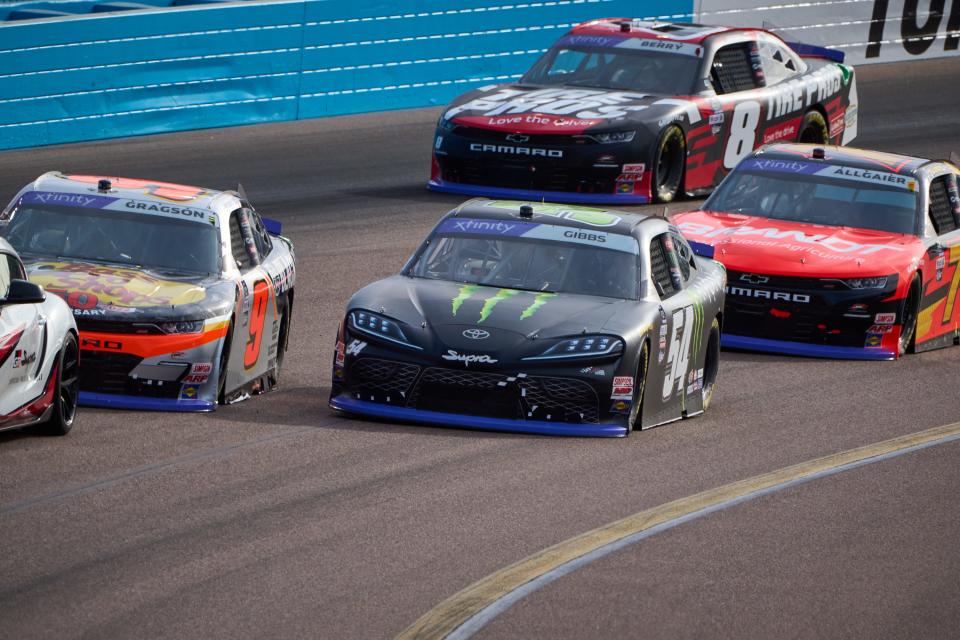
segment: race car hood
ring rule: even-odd
[[[700,119],[700,113],[692,102],[628,91],[552,85],[507,84],[482,88],[458,97],[443,115],[443,119],[453,123],[516,134],[577,134],[587,132],[621,131],[639,127],[658,132],[665,124],[686,114],[692,123]]]
[[[732,270],[761,272],[766,274],[801,277],[820,276],[839,276],[854,277],[881,276],[899,272],[923,252],[922,240],[911,235],[859,229],[783,221],[761,217],[703,211],[694,211],[673,216],[672,220],[690,241],[714,246],[716,259]]]
[[[543,293],[400,276],[395,276],[367,286],[356,294],[349,304],[349,309],[364,309],[384,314],[405,323],[404,330],[412,341],[432,351],[449,349],[477,351],[495,354],[518,354],[538,347],[537,343],[559,337],[602,332],[607,322],[623,305],[636,302],[582,295]]]
[[[178,276],[174,278],[144,270],[127,268],[123,266],[80,262],[48,261],[36,261],[27,264],[28,278],[64,299],[73,310],[75,316],[98,320],[122,321],[203,319],[228,313],[235,299],[235,285],[212,277],[185,278]]]

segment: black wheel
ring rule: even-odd
[[[638,359],[638,366],[635,381],[634,401],[630,416],[630,431],[642,428],[642,412],[643,398],[649,365],[649,343],[645,341],[641,349]]]
[[[675,199],[680,191],[683,179],[686,156],[686,141],[682,130],[676,126],[670,126],[663,130],[658,139],[653,160],[652,171],[652,189],[654,197],[658,202],[669,202]]]
[[[55,395],[51,415],[40,427],[41,432],[48,435],[62,436],[67,434],[71,429],[75,421],[79,391],[79,350],[76,336],[68,332],[66,338],[58,356],[58,363],[56,369]]]
[[[232,342],[233,324],[232,319],[222,347],[222,349],[219,360],[218,369],[218,393],[217,397],[218,403],[222,405],[226,404],[225,398],[227,375],[227,370],[229,362],[229,353]]]
[[[292,309],[289,300],[286,300],[282,306],[280,326],[278,338],[276,372],[278,377],[284,360],[286,351],[288,347],[290,322],[292,313]]]
[[[710,331],[705,359],[703,384],[702,393],[702,407],[705,412],[710,404],[716,387],[719,368],[721,334],[719,320],[715,317],[713,320]]]
[[[801,143],[820,144],[827,144],[829,140],[829,129],[826,121],[823,115],[817,111],[809,111],[803,118],[799,131],[797,141]]]
[[[915,350],[916,329],[921,299],[921,283],[919,275],[915,275],[911,283],[910,288],[906,297],[901,315],[901,332],[898,346],[898,350],[900,357]]]

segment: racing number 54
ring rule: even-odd
[[[249,333],[244,354],[244,367],[249,370],[255,366],[259,358],[269,299],[270,288],[266,280],[259,280],[254,283],[252,295],[253,296],[251,314],[248,325]]]
[[[694,311],[692,306],[688,306],[673,313],[672,322],[672,328],[667,365],[668,371],[664,379],[662,398],[665,400],[669,398],[675,386],[681,391],[683,390],[684,379],[689,368],[691,340],[693,331]]]

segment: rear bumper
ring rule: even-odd
[[[590,204],[623,205],[646,204],[652,200],[646,195],[626,194],[583,193],[575,192],[531,190],[499,187],[490,187],[472,184],[447,182],[439,179],[431,179],[428,183],[428,189],[439,192],[451,193],[470,196],[554,202],[578,204]]]
[[[345,396],[337,396],[330,399],[329,406],[335,410],[372,417],[398,421],[424,423],[438,426],[547,435],[590,437],[625,437],[628,432],[624,426],[613,424],[578,424],[555,422],[502,419],[432,411],[368,402]]]
[[[215,410],[217,405],[215,401],[196,399],[171,399],[129,396],[82,391],[79,395],[79,405],[86,406],[117,409],[181,412],[210,412]]]
[[[823,345],[759,338],[723,333],[721,341],[721,345],[726,348],[739,349],[789,355],[822,358],[857,360],[896,360],[897,354],[885,349],[878,349]]]

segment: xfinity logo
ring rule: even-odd
[[[470,151],[533,156],[559,158],[563,158],[563,151],[559,150],[501,145],[474,143],[470,143]]]
[[[462,220],[453,219],[453,230],[464,232],[495,232],[501,234],[506,234],[516,227],[516,224],[498,221],[483,221],[470,219]]]
[[[31,192],[31,197],[36,201],[46,204],[64,203],[75,206],[84,207],[89,207],[98,202],[99,198],[86,196],[79,194],[75,194],[48,192]]]
[[[524,143],[529,141],[530,137],[526,135],[520,134],[511,134],[506,136],[506,140],[517,143]]]
[[[763,284],[769,281],[769,277],[760,275],[748,274],[744,274],[740,276],[740,280],[746,282],[753,284]]]
[[[481,340],[485,339],[489,337],[489,332],[481,329],[473,328],[462,331],[462,335],[466,338],[476,340]]]
[[[460,354],[452,349],[442,356],[442,358],[449,361],[456,361],[464,363],[464,365],[468,367],[471,363],[492,364],[496,363],[499,361],[485,354],[481,355],[471,354]]]
[[[728,295],[741,296],[766,299],[771,300],[778,300],[797,303],[809,303],[811,299],[809,295],[805,294],[795,294],[787,292],[782,292],[733,286],[729,286],[725,288]]]

